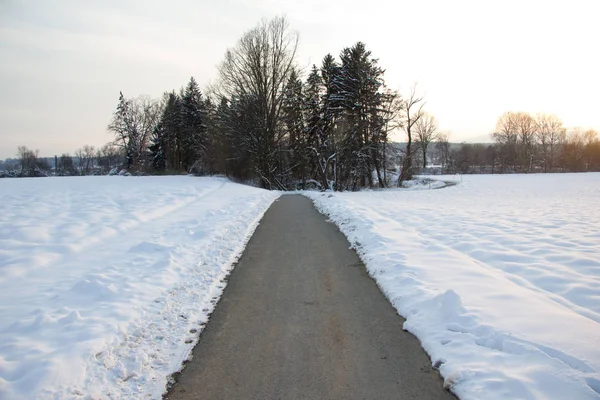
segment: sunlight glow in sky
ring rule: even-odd
[[[451,141],[487,141],[499,115],[507,111],[545,112],[558,115],[567,127],[600,128],[600,54],[598,49],[600,4],[596,0],[543,1],[533,0],[509,1],[443,0],[384,1],[310,0],[300,2],[277,0],[172,1],[112,0],[86,3],[78,0],[35,1],[0,0],[0,158],[14,157],[19,144],[38,149],[43,156],[72,152],[86,144],[101,146],[112,139],[106,127],[116,106],[120,89],[127,98],[144,94],[159,98],[164,91],[181,88],[193,75],[202,86],[217,78],[217,68],[226,50],[261,19],[286,14],[292,28],[300,32],[300,46],[297,63],[307,71],[314,62],[319,66],[325,53],[338,55],[342,48],[363,40],[384,69],[387,86],[407,94],[414,81],[426,99],[426,110],[437,117],[441,131],[451,132]]]

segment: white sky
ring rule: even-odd
[[[181,88],[193,75],[202,86],[217,77],[216,69],[226,49],[235,45],[238,39],[261,19],[286,14],[292,27],[300,33],[299,64],[307,69],[328,53],[337,56],[342,48],[363,40],[384,69],[387,85],[406,93],[414,81],[427,100],[426,109],[437,117],[441,129],[450,132],[452,141],[480,141],[489,138],[499,115],[506,111],[546,112],[557,114],[569,127],[600,128],[600,17],[600,3],[595,0],[544,1],[530,0],[493,0],[329,1],[238,0],[162,1],[107,0],[100,2],[74,0],[32,1],[0,0],[0,158],[14,157],[19,144],[38,149],[43,157],[73,151],[86,144],[100,146],[112,139],[106,127],[116,106],[120,89],[127,98],[145,94],[158,98],[165,91]]]

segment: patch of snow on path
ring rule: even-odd
[[[0,399],[127,398],[161,398],[170,374],[177,371],[188,357],[226,284],[226,278],[265,211],[280,194],[236,184],[217,178],[181,177],[90,177],[0,180]]]
[[[445,384],[462,399],[600,399],[600,215],[597,208],[600,203],[600,174],[566,174],[562,175],[463,176],[463,183],[439,190],[417,191],[392,190],[351,193],[305,193],[325,215],[337,224],[358,252],[381,289],[401,315],[406,318],[404,328],[417,336],[444,378]]]

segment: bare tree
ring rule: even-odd
[[[435,140],[437,133],[437,122],[434,116],[430,115],[426,113],[422,113],[424,114],[415,122],[414,130],[416,134],[416,138],[418,146],[422,153],[423,160],[423,168],[427,168],[427,151],[430,143]]]
[[[162,110],[161,104],[158,100],[145,96],[141,96],[133,100],[132,105],[132,111],[133,121],[137,134],[135,142],[134,164],[139,167],[144,167],[148,145],[153,131],[156,125],[159,121]]]
[[[553,115],[542,114],[538,114],[535,119],[536,125],[536,131],[537,137],[540,147],[544,172],[552,171],[554,167],[555,157],[558,143],[564,142],[565,132],[561,119]]]
[[[157,100],[144,95],[137,98],[128,100],[121,93],[118,106],[113,118],[107,129],[115,134],[115,142],[122,146],[126,153],[127,163],[127,168],[142,168],[144,165],[146,152],[151,135],[156,125],[159,121],[162,110],[162,104]]]
[[[112,169],[123,165],[124,155],[122,149],[118,146],[112,143],[108,143],[96,152],[97,164],[99,166],[102,168],[103,172],[107,173],[111,171]]]
[[[70,176],[75,174],[75,170],[72,157],[67,153],[63,153],[58,161],[58,167],[56,173],[61,176]]]
[[[85,161],[85,168],[86,174],[89,174],[92,169],[94,165],[95,154],[95,150],[94,146],[86,145],[82,148]]]
[[[241,99],[252,102],[253,112],[257,113],[256,118],[263,126],[240,133],[243,144],[252,155],[254,170],[260,178],[263,188],[283,188],[282,183],[277,181],[276,176],[279,144],[284,138],[286,132],[283,128],[282,107],[285,86],[293,69],[298,43],[298,34],[290,31],[286,17],[278,17],[268,21],[264,20],[257,26],[244,34],[235,48],[226,50],[225,59],[219,67],[220,78],[217,90],[224,96],[230,99]]]
[[[587,171],[596,170],[600,165],[600,141],[598,138],[598,134],[594,129],[589,129],[584,132],[585,149],[584,152],[586,169]]]
[[[36,175],[36,170],[38,170],[38,164],[39,150],[32,150],[24,146],[19,146],[17,152],[18,158],[20,162],[21,168],[21,177],[31,177]]]
[[[514,171],[516,170],[517,160],[518,130],[518,119],[516,113],[508,112],[500,116],[496,125],[496,130],[492,135],[492,136],[500,147],[500,162],[503,172],[508,166]]]
[[[94,165],[95,155],[95,150],[94,146],[85,145],[81,148],[76,150],[75,155],[78,159],[78,167],[80,175],[89,175]]]
[[[402,168],[398,181],[398,186],[401,186],[404,181],[412,179],[413,173],[413,160],[414,150],[412,149],[413,129],[414,125],[421,119],[424,114],[423,109],[424,104],[423,97],[418,97],[416,94],[416,85],[413,85],[410,96],[404,101],[404,112],[401,125],[407,136],[407,142],[405,156],[403,161]]]
[[[465,143],[463,142],[458,149],[452,150],[452,158],[454,161],[454,165],[455,171],[459,173],[464,174],[472,172],[472,168],[476,163],[476,150],[472,144]]]
[[[384,101],[383,106],[385,122],[383,129],[385,140],[383,143],[383,180],[386,187],[389,186],[387,175],[388,163],[388,140],[390,133],[402,128],[401,116],[404,106],[401,95],[398,91],[393,91],[388,89],[384,94]]]
[[[534,119],[530,114],[523,112],[516,113],[519,139],[519,145],[517,149],[518,160],[521,168],[521,171],[532,172],[534,163],[536,140],[536,123]]]
[[[561,163],[563,167],[563,171],[580,172],[585,171],[585,147],[586,141],[584,131],[580,128],[574,128],[569,132],[561,146]]]
[[[450,133],[441,133],[436,136],[436,141],[435,148],[438,154],[440,164],[441,164],[442,173],[445,173],[447,167],[449,163],[450,150],[449,139]]]
[[[76,170],[78,175],[85,175],[85,157],[84,152],[82,148],[78,148],[74,153],[74,155],[77,159],[77,166]]]

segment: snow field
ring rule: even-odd
[[[232,183],[224,179],[183,177],[90,177],[0,180],[0,399],[86,399],[161,398],[170,374],[179,370],[188,357],[226,284],[226,278],[265,211],[279,194]]]
[[[369,272],[400,314],[406,318],[404,328],[417,336],[444,378],[445,384],[462,399],[600,399],[600,216],[596,210],[600,200],[600,174],[566,174],[560,175],[464,176],[458,185],[437,190],[403,190],[367,191],[356,193],[305,193],[346,235],[365,263]],[[442,177],[442,179],[460,181],[460,177]]]

